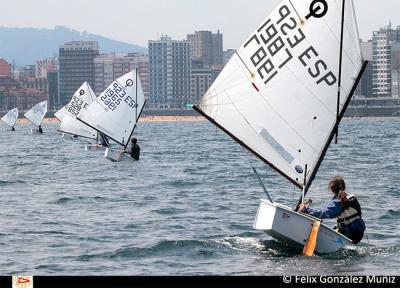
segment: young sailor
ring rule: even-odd
[[[40,124],[38,127],[38,132],[41,134],[43,134],[43,130]]]
[[[13,125],[11,128],[11,131],[15,131],[15,127]]]
[[[110,148],[109,142],[108,141],[107,136],[106,136],[102,133],[100,133],[100,139],[99,144],[105,147]]]
[[[365,224],[361,216],[362,214],[360,205],[356,197],[352,195],[348,196],[345,190],[345,182],[342,177],[337,176],[332,178],[329,184],[329,189],[334,195],[334,196],[330,203],[322,210],[315,210],[308,207],[309,204],[304,204],[300,205],[299,211],[321,219],[330,219],[337,218],[337,227],[338,232],[344,235],[353,241],[354,244],[360,243],[363,237],[365,229]]]
[[[131,140],[132,144],[130,154],[132,158],[138,161],[140,156],[140,147],[137,143],[137,138],[132,138]]]

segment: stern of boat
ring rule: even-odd
[[[299,248],[303,248],[310,234],[313,224],[317,219],[305,214],[296,212],[288,207],[262,199],[253,225],[254,229],[263,231],[272,237],[288,245]],[[348,238],[322,223],[319,230],[317,240],[316,253],[321,254],[330,253],[345,246],[352,244]]]

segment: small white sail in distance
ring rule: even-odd
[[[98,96],[94,102],[88,107],[87,111],[83,112],[78,118],[79,120],[105,135],[116,142],[123,146],[127,146],[129,140],[140,116],[145,104],[145,100],[139,75],[136,68],[130,72],[120,77],[116,80]]]
[[[97,131],[87,125],[76,119],[76,117],[85,112],[91,103],[95,102],[95,94],[90,86],[88,82],[84,82],[80,88],[75,92],[69,104],[60,109],[59,117],[61,113],[62,120],[58,131],[69,134],[91,139],[97,139]]]
[[[14,126],[18,118],[18,108],[13,108],[15,109],[10,110],[7,114],[2,117],[1,120],[3,122],[10,127],[10,128]]]
[[[47,112],[47,101],[44,101],[37,104],[31,109],[24,114],[24,116],[34,124],[34,125],[39,126],[41,125],[44,118]]]
[[[317,1],[307,0],[295,1],[283,0],[271,13],[237,51],[208,91],[194,108],[208,119],[298,187],[303,189],[306,164],[308,178],[313,178],[332,137],[339,119],[343,114],[357,82],[364,68],[352,0],[323,0]],[[337,114],[339,73],[340,62],[342,67],[342,72],[340,92],[339,114]],[[345,3],[344,17],[343,42],[341,42],[342,12],[343,3]],[[344,54],[340,60],[341,47]]]

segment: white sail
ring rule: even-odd
[[[55,112],[54,115],[61,123],[66,113],[68,105],[65,106]]]
[[[91,104],[86,111],[81,114],[78,119],[100,132],[104,134],[121,145],[126,146],[140,116],[142,110],[145,104],[145,100],[140,79],[136,69],[117,79],[101,94],[97,97],[96,101]]]
[[[18,108],[13,108],[15,109],[10,110],[7,114],[2,117],[1,120],[2,121],[10,127],[10,128],[14,126],[18,118]]]
[[[40,126],[47,112],[47,101],[43,101],[34,106],[34,107],[25,113],[24,116],[34,124],[37,126]]]
[[[333,134],[338,120],[337,111],[339,75],[339,66],[342,61],[339,114],[343,113],[357,78],[362,70],[363,62],[352,0],[346,0],[342,46],[343,56],[340,62],[342,15],[342,0],[325,0],[317,1],[307,0],[295,1],[283,0],[237,51],[197,106],[197,110],[301,189],[303,187],[304,171],[307,164],[307,176],[315,175],[322,157]]]
[[[97,131],[85,124],[75,118],[83,113],[88,109],[89,105],[95,101],[95,94],[89,84],[90,83],[85,82],[74,94],[69,104],[64,107],[64,113],[63,118],[60,125],[59,131],[65,133],[82,137],[93,139],[97,139]]]

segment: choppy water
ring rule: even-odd
[[[347,179],[348,191],[358,195],[363,207],[370,246],[366,244],[320,257],[304,258],[252,227],[262,190],[252,172],[251,165],[257,166],[274,200],[293,206],[297,202],[299,191],[207,122],[141,123],[137,134],[142,148],[142,161],[138,164],[109,162],[103,159],[101,152],[84,152],[82,143],[63,139],[56,132],[57,124],[44,125],[44,135],[29,135],[29,124],[16,125],[17,132],[11,134],[2,127],[0,145],[0,275],[25,273],[37,275],[275,275],[292,274],[397,274],[400,270],[400,223],[400,120],[363,120],[344,121],[341,128],[340,144],[331,148],[309,193],[317,207],[328,201],[327,180],[338,173]]]

